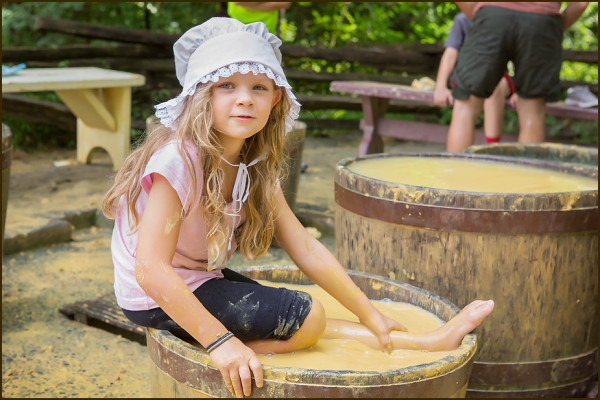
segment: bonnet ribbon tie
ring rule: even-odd
[[[232,193],[233,202],[236,203],[233,211],[237,214],[238,218],[244,202],[248,199],[250,188],[250,179],[248,171],[248,167],[252,166],[259,162],[262,158],[258,158],[246,165],[245,163],[241,162],[238,164],[233,164],[229,162],[223,157],[221,155],[221,159],[231,166],[238,167],[238,170]],[[231,244],[234,233],[234,229],[232,226],[231,234],[228,243],[228,252],[231,248]]]

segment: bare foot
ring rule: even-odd
[[[390,337],[393,349],[401,349],[435,351],[450,351],[459,347],[465,335],[475,329],[494,308],[493,300],[486,301],[476,300],[465,307],[454,317],[444,325],[430,332],[424,333],[415,333],[400,331],[390,331]],[[359,341],[377,350],[381,349],[378,338],[367,328],[361,324],[344,320],[328,319],[326,329],[322,338],[327,339],[351,339]]]
[[[476,300],[466,306],[454,317],[444,325],[434,332],[440,334],[439,339],[441,340],[433,347],[439,351],[456,349],[461,343],[465,335],[480,325],[483,320],[487,316],[493,311],[494,305],[493,300],[484,301],[482,300]]]

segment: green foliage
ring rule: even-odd
[[[89,43],[106,43],[102,41],[76,37],[52,32],[36,32],[32,30],[37,16],[45,16],[97,24],[134,29],[149,29],[155,31],[178,34],[216,15],[220,7],[218,2],[23,2],[15,3],[2,3],[2,45],[9,47],[24,46],[55,47],[68,44]]]
[[[591,2],[586,9],[581,17],[564,33],[563,42],[563,49],[580,50],[597,50],[598,46],[598,2]],[[585,63],[564,61],[562,67],[560,76],[562,80],[570,80],[590,82],[598,82],[598,70],[597,66],[591,66]]]
[[[575,142],[582,144],[598,144],[598,120],[592,122],[584,121],[572,121],[569,129],[575,137]]]
[[[598,33],[598,2],[590,2],[588,6],[580,18],[576,20],[572,26],[564,33],[563,44],[563,48],[575,50],[596,50],[598,41],[597,37]]]
[[[76,144],[76,138],[74,133],[70,133],[48,125],[36,123],[32,123],[24,120],[7,115],[2,115],[2,122],[11,128],[13,147],[21,149],[43,149],[60,147],[75,148]]]
[[[454,3],[442,2],[298,2],[292,4],[286,15],[286,22],[282,24],[281,33],[283,40],[307,46],[341,47],[351,43],[355,44],[412,42],[433,43],[443,41],[449,31],[453,17],[458,11]]]
[[[579,62],[575,62],[563,61],[561,70],[560,75],[561,80],[567,80],[587,82],[591,83],[593,82],[598,83],[598,69],[597,65],[590,65],[585,63]]]

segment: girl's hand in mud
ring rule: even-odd
[[[255,379],[257,388],[263,387],[263,372],[261,364],[253,350],[246,346],[236,337],[232,337],[210,353],[211,358],[221,373],[229,391],[237,397],[242,398],[251,394],[252,379],[251,378],[251,370]]]
[[[406,327],[398,322],[382,314],[378,311],[377,311],[373,313],[369,319],[361,322],[371,330],[378,338],[381,345],[381,350],[389,353],[392,349],[391,341],[389,335],[392,330],[407,331]]]

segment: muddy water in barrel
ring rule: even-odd
[[[481,161],[441,158],[405,157],[367,160],[352,164],[349,169],[358,174],[384,181],[416,186],[474,192],[507,193],[535,193],[566,192],[598,189],[598,183],[596,179],[580,176],[575,176],[557,171],[520,165],[500,164]]]
[[[347,268],[377,274],[421,287],[447,298],[461,308],[474,299],[494,299],[496,306],[493,313],[476,330],[481,341],[469,385],[469,394],[477,397],[578,396],[587,393],[597,371],[598,307],[598,167],[510,157],[463,154],[382,154],[341,160],[337,165],[335,179],[335,246],[337,259]]]
[[[384,371],[417,365],[439,360],[454,352],[429,352],[414,350],[394,350],[389,355],[381,351],[375,350],[355,340],[327,339],[322,338],[313,346],[307,349],[290,353],[267,355],[258,355],[264,365],[299,368],[337,370],[374,371]],[[386,301],[374,301],[374,305],[384,314],[404,324],[410,333],[424,333],[432,331],[441,326],[443,322],[436,316],[422,309],[406,303]],[[342,319],[355,322],[359,322],[357,318],[326,292],[318,286],[296,285],[268,282],[262,281],[265,285],[284,287],[289,289],[305,291],[322,303],[325,309],[328,318]]]

